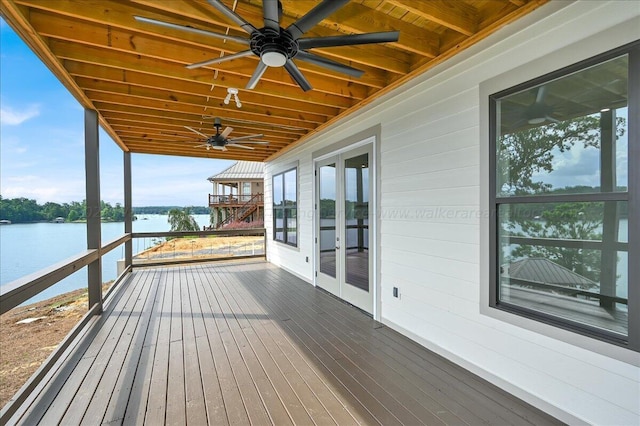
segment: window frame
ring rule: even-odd
[[[640,271],[632,266],[632,259],[640,255],[640,228],[637,223],[640,210],[640,163],[640,81],[630,76],[640,75],[640,41],[635,41],[585,60],[580,61],[489,95],[487,115],[488,119],[488,170],[488,224],[489,260],[488,308],[523,317],[543,324],[586,336],[610,344],[620,346],[635,352],[640,352]],[[625,54],[628,55],[628,136],[628,185],[627,192],[614,192],[561,195],[532,195],[502,197],[497,195],[497,131],[496,127],[497,111],[497,101],[509,95],[525,90],[588,68]],[[499,227],[498,206],[507,204],[563,202],[600,202],[602,201],[623,201],[628,203],[629,216],[628,237],[628,334],[626,338],[599,328],[499,300]],[[486,308],[481,307],[481,312],[491,314]]]
[[[277,242],[292,247],[298,247],[299,235],[298,216],[299,190],[299,173],[297,165],[285,169],[277,173],[272,175],[272,206],[273,230],[272,239]],[[291,207],[287,207],[285,202],[286,198],[285,196],[287,192],[285,175],[295,170],[295,193],[296,195],[295,206]],[[274,201],[275,199],[275,195],[274,191],[276,178],[282,178],[282,192],[281,196],[282,202],[282,206],[277,206]],[[287,218],[295,217],[296,220],[295,233],[296,238],[295,243],[290,242],[289,239],[287,223]],[[282,218],[283,222],[282,233],[282,239],[277,238],[277,229],[276,224],[277,216],[276,211],[282,211]],[[295,216],[290,215],[290,211],[295,211]]]

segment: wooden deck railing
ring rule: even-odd
[[[234,206],[243,205],[249,202],[255,203],[261,205],[263,205],[264,194],[260,193],[255,194],[241,195],[215,195],[209,194],[209,206]]]

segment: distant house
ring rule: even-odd
[[[219,228],[234,222],[250,222],[263,220],[264,214],[263,186],[264,182],[264,166],[262,162],[240,161],[219,173],[208,178],[213,185],[213,193],[209,195],[209,205],[212,215],[212,228]]]
[[[526,258],[502,266],[500,271],[502,276],[507,276],[513,279],[519,280],[523,283],[534,284],[542,284],[568,288],[588,289],[595,288],[599,285],[591,280],[564,267],[546,258]]]

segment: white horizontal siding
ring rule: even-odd
[[[578,420],[596,424],[640,424],[640,368],[529,330],[480,314],[481,227],[486,214],[481,209],[481,189],[480,170],[479,85],[484,81],[602,31],[615,33],[617,25],[640,14],[640,8],[632,2],[578,2],[547,5],[454,59],[429,72],[422,79],[352,115],[349,119],[318,135],[304,145],[268,164],[266,168],[265,203],[270,204],[270,174],[293,161],[298,161],[300,189],[299,248],[294,250],[272,242],[268,246],[269,260],[313,281],[313,172],[312,153],[373,126],[381,125],[379,182],[381,195],[376,213],[379,225],[381,315],[383,321],[531,402],[568,421]],[[593,55],[609,49],[610,39],[592,44]],[[264,220],[271,233],[271,215],[267,209]],[[392,298],[393,286],[400,287],[400,298]],[[574,52],[578,61],[586,52]],[[617,33],[604,39],[619,37]]]

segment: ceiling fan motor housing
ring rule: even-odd
[[[215,146],[222,147],[226,145],[226,138],[225,138],[219,134],[210,137],[206,142],[212,146]]]
[[[265,27],[256,31],[251,34],[250,43],[250,48],[253,53],[260,57],[264,64],[273,67],[283,66],[287,60],[293,58],[298,51],[298,43],[286,30],[280,29],[280,31]]]

